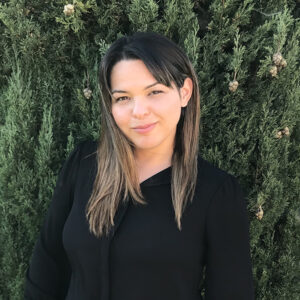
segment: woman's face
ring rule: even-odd
[[[180,117],[181,112],[181,108],[186,106],[192,94],[192,80],[187,78],[179,93],[174,84],[170,88],[157,82],[145,65],[142,60],[122,60],[113,66],[111,74],[111,90],[113,95],[112,104],[112,114],[117,125],[127,138],[133,142],[136,150],[150,150],[156,153],[164,153],[173,149],[173,144],[176,131],[176,127]]]

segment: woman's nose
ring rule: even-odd
[[[132,114],[135,118],[140,119],[141,119],[148,115],[149,113],[149,108],[146,99],[145,99],[141,97],[136,97],[133,102],[133,107]]]

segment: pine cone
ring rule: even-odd
[[[238,85],[238,81],[234,80],[235,81],[231,81],[229,84],[229,89],[231,92],[235,92],[237,89]]]
[[[86,99],[90,99],[91,95],[92,95],[92,91],[88,88],[85,88],[83,91],[84,95]]]
[[[64,11],[63,11],[66,16],[71,16],[74,12],[74,5],[70,4],[68,4],[64,6]]]
[[[261,220],[262,218],[264,213],[262,209],[261,205],[260,205],[256,214],[257,219]]]
[[[289,129],[288,127],[285,127],[283,131],[282,129],[282,133],[287,136],[291,135],[290,134]]]
[[[285,59],[283,58],[281,61],[280,66],[284,68],[287,66],[287,63]]]
[[[277,72],[278,72],[277,66],[272,66],[270,69],[270,73],[272,76],[273,77],[277,76]]]
[[[276,138],[280,139],[281,137],[282,139],[282,131],[278,131],[276,134]]]
[[[273,60],[274,64],[278,66],[280,65],[283,58],[280,52],[278,52],[273,55]]]

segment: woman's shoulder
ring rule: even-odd
[[[224,170],[217,166],[213,163],[204,158],[203,157],[201,154],[198,154],[198,173],[201,177],[202,176],[208,177],[207,176],[215,178],[215,179],[220,178],[221,180],[224,179],[229,176],[233,176],[230,173]]]
[[[76,149],[77,149],[80,151],[81,155],[81,159],[85,159],[91,156],[92,156],[96,155],[98,146],[98,141],[90,139],[85,139],[77,143]]]
[[[228,171],[222,169],[211,162],[207,160],[200,154],[198,154],[198,168],[197,181],[197,185],[203,189],[210,190],[212,192],[217,189],[227,181],[230,179],[235,181],[236,177],[228,172]]]

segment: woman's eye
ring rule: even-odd
[[[149,94],[156,94],[163,93],[163,91],[157,90],[153,91]]]
[[[117,103],[119,101],[123,101],[128,99],[128,97],[126,96],[121,96],[123,97],[116,98]]]
[[[129,97],[127,96],[121,96],[123,97],[119,97],[114,100],[117,102],[124,101],[129,99]],[[149,95],[153,95],[152,94],[154,95],[159,94],[164,92],[160,90],[153,90],[155,91],[151,91]]]

